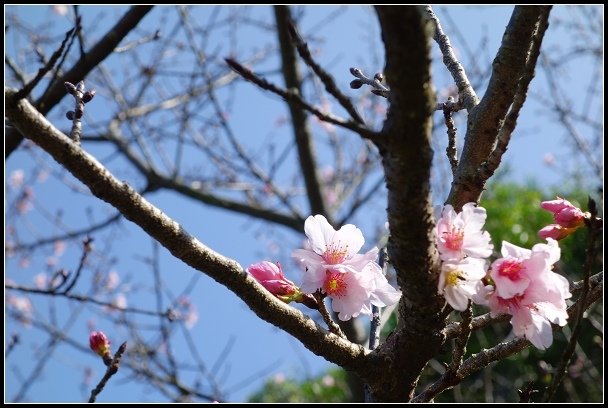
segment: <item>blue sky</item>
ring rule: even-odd
[[[177,295],[193,276],[200,276],[190,296],[198,308],[199,320],[191,332],[198,346],[201,357],[210,368],[221,358],[227,344],[233,345],[218,373],[229,401],[242,401],[261,386],[264,378],[279,374],[301,378],[318,374],[328,367],[328,363],[305,349],[295,339],[256,317],[241,300],[211,279],[174,260],[166,250],[160,249],[160,270],[171,277],[170,290]],[[300,245],[305,236],[283,231],[267,232],[263,223],[215,209],[166,193],[154,193],[147,198],[209,247],[236,260],[244,266],[275,255],[268,249],[281,237],[282,250],[288,253]],[[301,28],[303,35],[312,35],[321,51],[317,56],[319,62],[331,71],[345,90],[354,94],[348,87],[350,66],[358,66],[368,73],[382,68],[382,51],[377,21],[370,7],[346,6],[331,24],[319,24],[336,7],[308,6],[297,8],[304,12]],[[542,185],[561,184],[560,173],[543,161],[548,153],[558,159],[568,157],[570,150],[564,142],[560,128],[539,115],[538,105],[530,104],[524,110],[505,159],[511,169],[508,178],[521,183],[533,179]],[[94,367],[94,384],[102,374],[102,365],[94,355],[62,345],[54,352],[41,377],[29,393],[30,401],[51,402],[76,402],[85,400],[80,387],[85,366]],[[103,265],[118,272],[124,285],[151,287],[152,279],[141,257],[151,252],[152,242],[139,228],[128,222],[123,222],[120,235],[96,237],[96,249],[113,253],[117,260],[99,258]],[[69,189],[53,178],[35,185],[35,193],[41,207],[52,213],[60,208],[64,208],[64,222],[69,227],[75,227],[88,216],[87,208],[92,207],[98,220],[112,212],[109,206],[96,202],[72,177],[67,177],[73,188]],[[238,88],[248,102],[236,105],[231,118],[236,134],[251,136],[252,143],[271,132],[277,117],[285,113],[276,97],[267,95],[249,84]],[[457,6],[448,8],[453,21],[475,22],[460,25],[461,33],[475,47],[486,34],[490,61],[497,48],[510,15],[510,7],[498,6],[486,8]],[[36,328],[23,328],[5,320],[5,333],[19,332],[23,342],[11,355],[5,366],[6,399],[12,399],[20,382],[16,379],[31,372],[47,339]],[[119,381],[120,374],[111,381],[98,400],[109,402],[161,401],[161,395],[152,387],[141,387],[130,381]],[[59,34],[71,27],[67,20],[51,13],[49,6],[4,8],[25,17],[32,28],[40,23],[53,25]],[[85,7],[81,8],[86,28],[95,20],[91,40],[105,31],[124,11],[124,7]],[[19,259],[6,258],[5,275],[16,282],[31,285],[35,275],[44,269],[45,257],[38,257],[26,268],[18,267]],[[73,311],[65,302],[59,301],[55,304],[60,317],[64,318],[75,312],[79,313],[68,333],[86,344],[88,335],[87,322],[94,312],[94,308]],[[32,213],[27,223],[20,224],[27,243],[38,236],[47,236],[53,232],[41,217]],[[31,175],[31,156],[18,151],[4,164],[7,176],[17,169],[24,169],[27,177]],[[581,65],[571,77],[569,97],[579,99],[584,88],[582,80],[593,73],[589,68]],[[108,319],[96,318],[96,328],[106,331],[115,345],[129,338],[128,330],[113,327]],[[162,23],[166,9],[153,10],[143,21],[141,28],[150,30]],[[81,253],[77,244],[71,243],[60,261],[72,269]],[[438,61],[434,67],[435,85],[440,89],[450,82],[444,68]],[[40,296],[31,298],[39,317],[47,319],[49,300]],[[239,41],[242,53],[259,45],[261,38],[248,35]],[[571,40],[556,30],[555,36],[548,37],[547,46],[557,46]],[[132,289],[128,304],[146,307],[137,302],[147,299]],[[105,157],[107,152],[95,145],[84,145],[97,157]],[[542,92],[543,78],[540,74],[533,82],[531,92]],[[103,103],[92,103],[90,115],[103,115]],[[273,15],[267,6],[254,7],[253,15]],[[131,174],[112,162],[118,177],[128,179]],[[5,51],[10,55],[18,44],[5,38]],[[201,6],[197,11],[203,21],[209,9]],[[458,38],[451,37],[457,52],[461,53]],[[291,269],[287,274],[297,282],[297,271]],[[54,109],[52,118],[62,117],[61,109]],[[567,9],[556,7],[554,14],[567,13]],[[185,347],[184,341],[177,341],[176,348]],[[436,11],[441,19],[443,10],[439,6]],[[488,63],[481,54],[480,64]],[[138,38],[135,32],[128,39]],[[367,237],[373,232],[363,230]]]

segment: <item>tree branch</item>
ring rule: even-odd
[[[535,75],[535,69],[538,59],[543,38],[549,24],[548,21],[551,7],[545,7],[541,13],[537,30],[532,39],[529,55],[523,75],[517,87],[517,90],[514,96],[513,103],[498,134],[497,140],[497,144],[486,162],[482,164],[479,174],[480,180],[487,180],[492,176],[500,164],[502,156],[506,151],[513,132],[516,126],[519,114],[526,100],[528,89],[531,82]]]
[[[65,95],[65,90],[64,83],[69,82],[76,83],[85,78],[87,74],[113,52],[115,48],[128,34],[132,29],[136,27],[146,14],[151,10],[153,6],[133,6],[129,10],[121,19],[118,23],[109,30],[95,46],[82,58],[40,98],[34,104],[43,115],[49,112]],[[12,152],[17,149],[23,139],[22,135],[12,129],[8,129],[5,138],[5,159],[9,157]]]
[[[546,6],[516,6],[503,36],[502,42],[493,63],[492,73],[488,87],[481,101],[469,114],[465,141],[458,168],[446,203],[452,204],[457,212],[466,202],[478,202],[484,187],[486,179],[479,179],[479,168],[487,159],[495,146],[499,131],[512,104],[522,76],[525,71],[531,44],[541,14],[546,10]]]
[[[338,365],[351,367],[362,374],[366,372],[363,365],[366,361],[366,349],[328,332],[298,310],[284,303],[272,296],[235,261],[227,258],[207,247],[187,232],[176,222],[146,200],[127,184],[118,180],[96,160],[59,131],[26,100],[19,100],[17,104],[9,104],[15,91],[11,89],[5,89],[5,106],[7,119],[22,133],[36,143],[89,188],[95,196],[117,208],[125,217],[139,226],[148,234],[166,248],[177,258],[193,268],[206,274],[235,293],[240,298],[262,319],[286,331],[298,339],[311,351]]]
[[[443,61],[459,90],[459,98],[458,103],[465,107],[469,114],[479,102],[478,98],[470,83],[463,67],[456,57],[454,53],[448,36],[444,33],[438,18],[433,11],[431,6],[427,5],[425,9],[429,17],[435,23],[435,29],[433,38],[439,47],[443,56]]]
[[[380,139],[376,143],[382,157],[388,193],[388,217],[390,228],[388,255],[397,273],[397,281],[403,293],[399,306],[400,325],[392,336],[369,356],[376,359],[376,369],[393,373],[381,386],[370,385],[375,401],[397,402],[410,399],[423,368],[438,351],[443,341],[442,331],[445,322],[439,314],[445,300],[437,294],[437,281],[439,274],[439,262],[432,234],[434,223],[431,206],[430,185],[432,115],[436,104],[430,76],[430,40],[433,30],[422,6],[402,6],[390,7],[377,6],[376,10],[379,20],[386,51],[386,66],[384,71],[390,90],[389,109]]]

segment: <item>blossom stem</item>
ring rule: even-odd
[[[370,325],[370,331],[368,347],[372,350],[379,346],[380,339],[380,334],[381,312],[380,308],[376,305],[372,305],[372,317]],[[386,275],[388,264],[388,257],[386,246],[381,248],[379,255],[379,265],[382,269],[383,274]],[[366,403],[371,403],[375,402],[372,394],[370,388],[366,385],[364,389]]]
[[[329,330],[333,333],[341,337],[346,339],[346,337],[340,328],[332,319],[328,312],[324,302],[324,295],[318,289],[313,295],[316,299],[318,303],[319,307],[318,309],[323,319],[327,325]]]
[[[98,394],[103,390],[108,380],[118,371],[120,363],[122,356],[126,350],[127,344],[126,342],[123,342],[114,356],[111,362],[107,367],[106,372],[101,380],[95,388],[91,392],[88,402],[90,403],[94,403]]]

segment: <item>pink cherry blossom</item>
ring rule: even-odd
[[[475,206],[475,203],[467,203],[462,207],[462,211],[457,214],[454,210],[452,206],[448,204],[443,207],[436,207],[435,212],[437,223],[435,231],[437,247],[439,251],[441,259],[445,261],[450,260],[459,260],[466,256],[477,258],[488,258],[492,253],[493,247],[489,233],[482,230],[484,224],[487,216],[484,208]]]
[[[565,300],[570,297],[568,281],[563,277],[548,270],[544,270],[533,279],[523,293],[507,299],[500,297],[496,291],[489,296],[488,301],[492,316],[503,313],[507,313],[512,315],[511,323],[513,327],[514,334],[519,337],[524,337],[539,349],[544,349],[552,345],[552,330],[550,322],[563,327],[567,322],[567,306]]]
[[[357,254],[365,242],[361,230],[351,224],[344,225],[337,231],[331,226],[324,216],[320,215],[309,216],[305,222],[305,232],[307,236],[312,250],[304,249],[295,249],[291,255],[298,260],[310,272],[314,274],[323,274],[325,270],[333,265],[347,265],[359,271],[363,269],[368,262],[373,261],[377,258],[378,251],[375,247],[364,254]]]
[[[547,244],[537,244],[530,250],[518,247],[503,240],[501,252],[502,257],[493,262],[490,274],[495,283],[497,295],[505,299],[520,295],[526,290],[531,280],[538,276],[545,271],[550,271],[551,266],[560,259],[560,250],[556,241],[549,238]]]
[[[481,280],[486,274],[486,261],[478,258],[468,257],[459,261],[447,261],[442,264],[441,272],[438,285],[438,293],[443,295],[450,306],[459,311],[463,311],[467,308],[469,299],[474,300],[484,286]]]
[[[374,285],[374,276],[371,274],[358,273],[349,269],[340,270],[336,269],[327,269],[325,272],[325,277],[322,284],[322,289],[332,300],[332,309],[337,312],[339,319],[345,321],[357,316],[361,313],[371,315],[371,309],[369,305],[369,301]]]
[[[306,269],[301,287],[302,291],[310,294],[319,290],[331,298],[333,310],[338,313],[338,319],[345,320],[356,317],[360,314],[371,315],[371,306],[385,307],[397,303],[402,293],[389,284],[380,267],[375,261],[378,254],[378,249],[374,247],[365,254],[357,254],[364,242],[363,234],[358,228],[351,224],[345,225],[337,231],[332,227],[322,215],[309,216],[305,223],[305,230],[311,249],[298,249],[294,251],[292,256],[298,260]]]

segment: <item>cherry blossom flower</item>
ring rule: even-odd
[[[391,286],[376,261],[378,249],[374,248],[364,254],[357,254],[364,242],[363,234],[358,228],[351,224],[344,225],[337,232],[322,215],[309,216],[305,223],[305,232],[308,238],[311,249],[298,249],[294,251],[292,256],[298,260],[306,269],[301,287],[303,293],[313,293],[319,290],[332,299],[332,309],[338,313],[339,320],[346,320],[356,317],[360,314],[371,315],[371,305],[382,307],[391,305],[397,302],[402,293]]]
[[[452,260],[459,260],[466,256],[478,258],[488,258],[492,253],[493,247],[489,233],[481,230],[487,217],[485,208],[475,206],[475,203],[467,203],[462,207],[462,211],[457,214],[451,205],[445,205],[443,208],[439,206],[435,208],[435,213],[437,221],[436,230],[436,241],[440,256],[443,261]]]
[[[548,270],[544,270],[533,279],[522,294],[506,299],[499,296],[496,291],[489,296],[488,302],[492,316],[503,313],[512,314],[511,322],[514,334],[518,337],[523,337],[527,339],[536,347],[542,350],[550,346],[553,340],[550,322],[563,327],[567,322],[567,306],[565,300],[570,297],[568,281],[563,277]]]
[[[362,313],[367,315],[371,315],[370,298],[374,283],[374,276],[371,274],[358,273],[348,268],[341,270],[337,268],[333,268],[325,270],[325,276],[321,288],[332,300],[332,309],[337,312],[339,319],[345,321],[357,316]]]
[[[442,264],[441,272],[438,285],[438,293],[443,295],[450,306],[457,310],[462,311],[466,310],[470,298],[475,301],[477,296],[484,286],[481,280],[486,274],[486,260],[477,258],[468,257],[459,261],[447,261]]]
[[[556,241],[549,238],[547,244],[537,244],[530,250],[503,241],[501,252],[502,257],[493,262],[490,274],[495,283],[497,295],[504,299],[508,299],[514,296],[522,294],[528,286],[531,280],[545,271],[550,271],[551,266],[560,259],[560,249]]]
[[[344,225],[337,231],[331,226],[323,215],[309,216],[305,222],[305,232],[307,236],[312,250],[304,249],[297,249],[293,251],[292,256],[305,266],[308,273],[315,274],[320,279],[327,269],[334,265],[347,265],[357,271],[361,270],[371,261],[376,261],[378,249],[374,247],[365,254],[357,254],[365,242],[360,229],[351,224]]]

